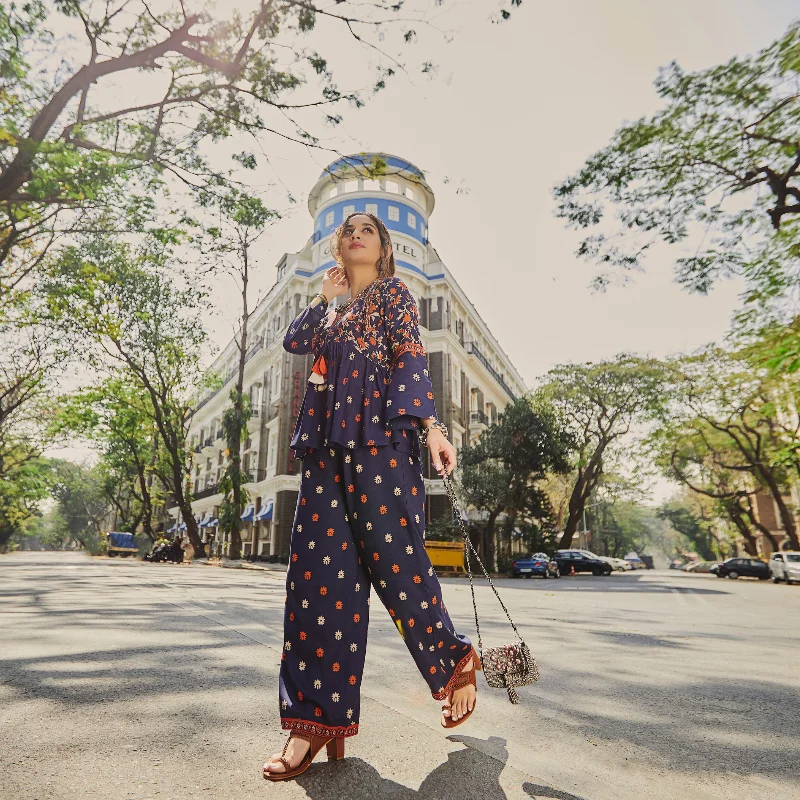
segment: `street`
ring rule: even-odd
[[[69,552],[27,552],[0,556],[0,797],[4,800],[104,798],[243,799],[252,798],[442,798],[597,800],[749,798],[800,798],[800,625],[800,587],[661,571],[541,580],[499,580],[496,584],[540,666],[540,683],[519,690],[523,704],[511,706],[504,691],[488,688],[480,674],[477,711],[449,737],[439,724],[440,714],[382,606],[374,602],[363,690],[361,734],[347,741],[345,761],[327,764],[323,755],[295,782],[269,784],[260,776],[264,759],[283,745],[276,708],[285,573],[111,560]],[[476,581],[485,646],[513,641],[513,632],[484,581]],[[458,630],[474,635],[468,581],[444,578],[444,598]]]

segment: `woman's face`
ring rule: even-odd
[[[381,257],[381,244],[379,232],[371,218],[365,215],[355,215],[349,219],[343,231],[340,256],[343,264],[348,269],[365,266],[375,267]]]

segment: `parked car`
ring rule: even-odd
[[[625,555],[625,560],[630,564],[632,569],[643,569],[647,568],[645,563],[634,550]]]
[[[556,578],[560,577],[560,572],[557,562],[545,553],[533,553],[535,554],[521,556],[514,561],[512,565],[512,578],[524,577],[529,578],[533,575],[539,575],[545,578],[555,577]]]
[[[598,559],[611,565],[613,571],[624,571],[634,569],[625,559],[615,558],[616,557],[601,556],[587,550],[581,550],[580,552],[593,559]]]
[[[602,575],[607,576],[611,574],[612,568],[608,562],[602,560],[598,557],[590,557],[586,552],[579,550],[559,550],[556,554],[555,559],[561,574],[563,575],[572,573],[573,568],[575,573],[585,572],[589,572],[595,575]]]
[[[766,562],[753,558],[730,558],[711,567],[710,572],[720,578],[729,577],[727,578],[736,579],[740,577],[754,577],[764,581],[770,577],[770,567]]]
[[[684,571],[694,573],[710,573],[713,567],[720,563],[716,561],[697,561],[689,564],[684,568]]]
[[[773,583],[777,583],[782,580],[789,584],[796,582],[800,583],[800,552],[794,551],[773,552],[769,562],[769,567]]]
[[[677,570],[684,569],[689,565],[681,559],[672,559],[669,563],[669,569],[675,569]]]

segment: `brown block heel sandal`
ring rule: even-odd
[[[464,687],[470,684],[475,687],[477,693],[476,672],[483,668],[477,654],[473,648],[472,655],[472,666],[469,670],[460,672],[455,678],[449,697],[450,706],[442,706],[443,711],[448,708],[452,709],[453,697],[455,691]],[[451,717],[443,718],[445,719],[443,727],[448,728],[456,727],[466,721],[473,713],[477,704],[477,697],[472,710],[468,710],[461,718],[453,722]]]
[[[326,745],[328,761],[344,759],[345,742],[343,737],[328,738],[293,731],[292,736],[303,739],[310,742],[310,748],[302,760],[296,767],[292,768],[285,758],[286,751],[291,737],[287,738],[281,757],[277,760],[284,765],[284,772],[272,772],[265,768],[264,773],[265,778],[272,781],[286,780],[294,778],[305,772],[310,766],[318,752]]]

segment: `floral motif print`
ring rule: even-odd
[[[345,449],[336,445],[315,452],[314,459],[306,458],[293,532],[284,623],[284,645],[280,673],[280,710],[282,727],[329,736],[351,736],[358,732],[360,689],[366,647],[370,582],[386,608],[435,698],[445,698],[455,677],[472,652],[469,639],[456,633],[441,597],[441,589],[424,547],[424,492],[419,459],[394,447]],[[367,504],[360,501],[361,494],[369,496]]]
[[[406,285],[397,277],[377,280],[360,295],[345,313],[337,315],[332,308],[326,315],[316,306],[306,308],[290,326],[284,340],[284,349],[295,354],[312,354],[325,363],[325,383],[310,383],[290,443],[300,458],[312,450],[335,442],[348,448],[385,446],[393,442],[402,452],[416,453],[416,437],[409,434],[418,428],[418,419],[437,416],[425,352],[419,333],[417,306]]]

